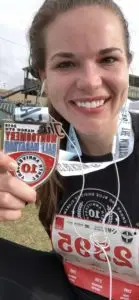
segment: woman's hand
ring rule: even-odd
[[[20,218],[22,209],[25,207],[26,203],[35,203],[36,199],[36,194],[35,190],[22,181],[15,177],[11,175],[8,171],[16,171],[17,167],[17,163],[7,155],[2,152],[0,152],[0,221],[16,220]]]

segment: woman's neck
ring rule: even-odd
[[[112,149],[113,137],[108,139],[108,137],[105,139],[103,135],[103,139],[99,139],[97,138],[95,139],[90,136],[86,136],[84,135],[81,137],[80,135],[80,142],[81,148],[83,152],[83,153],[94,156],[104,155],[110,153],[111,153]]]
[[[117,122],[113,125],[115,126],[111,126],[111,131],[109,125],[106,131],[106,128],[104,132],[104,130],[100,133],[101,132],[91,135],[93,134],[87,135],[88,134],[79,133],[78,136],[80,142],[81,148],[83,153],[94,156],[99,156],[107,154],[112,152],[113,139],[115,134],[117,130]]]

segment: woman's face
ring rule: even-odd
[[[127,97],[128,91],[128,64],[125,50],[125,46],[122,26],[118,17],[109,10],[95,6],[86,6],[74,9],[59,15],[48,27],[45,37],[47,45],[46,67],[45,69],[47,93],[52,104],[57,111],[70,123],[75,127],[78,133],[87,134],[97,134],[109,126],[109,130],[119,111],[123,105]]]

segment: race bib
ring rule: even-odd
[[[125,227],[119,227],[112,225],[105,225],[105,229],[101,223],[60,215],[56,215],[52,229],[52,241],[55,251],[62,255],[65,270],[70,282],[76,286],[109,298],[109,291],[110,283],[108,263],[104,252],[101,247],[105,247],[104,248],[110,263],[112,271],[112,298],[115,300],[135,300],[139,299],[139,230]],[[99,248],[98,241],[101,246]]]

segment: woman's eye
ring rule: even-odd
[[[115,57],[106,57],[104,58],[100,61],[104,64],[112,64],[117,61],[117,58]]]
[[[58,64],[57,64],[56,68],[59,69],[66,69],[75,67],[75,63],[74,63],[70,61],[65,61],[63,62],[62,62]]]

